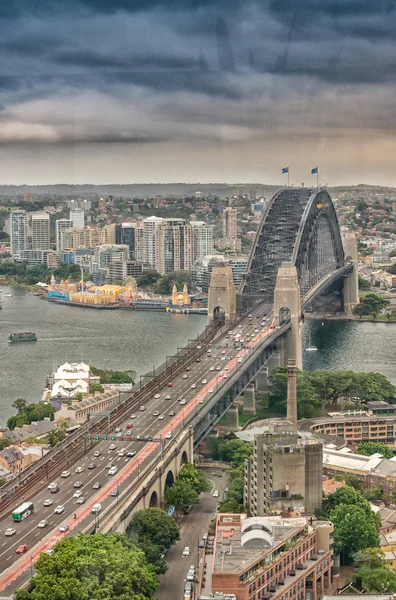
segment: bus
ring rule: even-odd
[[[34,506],[32,502],[25,502],[17,508],[12,512],[12,517],[13,521],[17,521],[19,522],[23,520],[27,517],[34,512]]]

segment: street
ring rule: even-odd
[[[180,539],[167,553],[165,559],[168,566],[168,570],[165,575],[160,577],[160,585],[155,596],[161,600],[183,600],[183,595],[185,579],[188,570],[191,565],[197,566],[198,554],[198,545],[204,533],[208,531],[216,505],[224,498],[224,490],[227,484],[226,478],[228,473],[223,473],[221,469],[208,469],[205,472],[212,485],[211,492],[200,495],[200,504],[193,507],[191,513],[182,517],[179,523],[180,529]],[[183,559],[182,554],[183,550],[186,546],[190,547],[191,553],[189,557]],[[219,498],[213,498],[212,493],[215,488],[219,491]],[[212,472],[222,473],[222,477],[212,476]]]

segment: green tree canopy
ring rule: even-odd
[[[166,489],[164,494],[164,498],[166,506],[175,506],[176,510],[185,509],[192,505],[199,503],[199,497],[197,492],[189,486],[189,484],[181,480],[177,479],[174,484]]]
[[[362,290],[369,290],[371,286],[371,283],[366,279],[359,275],[358,277],[358,281],[359,289]]]
[[[240,513],[244,511],[243,497],[244,489],[244,468],[242,464],[240,466],[232,470],[229,475],[228,484],[228,488],[225,494],[225,498],[220,504],[219,512],[233,512]]]
[[[22,398],[18,398],[12,403],[12,407],[16,409],[17,410],[17,414],[20,414],[25,412],[27,406],[27,402],[26,400]]]
[[[218,440],[214,440],[212,444],[212,455],[214,459],[227,462],[237,466],[243,465],[244,461],[252,455],[253,451],[253,444],[250,442],[246,442],[239,439],[220,439]]]
[[[146,287],[151,286],[158,281],[161,277],[160,273],[159,273],[155,270],[144,270],[140,275],[137,280],[137,285],[140,287]]]
[[[306,375],[305,371],[297,371],[297,409],[299,418],[314,416],[319,413],[321,406],[319,394],[313,383],[312,379]],[[287,397],[287,384],[288,380],[287,371],[287,367],[279,367],[273,371],[270,377],[271,385],[271,389],[268,402],[268,407],[275,412],[286,413]]]
[[[391,571],[386,565],[385,554],[378,548],[367,548],[357,553],[354,558],[357,568],[354,578],[355,581],[360,581],[362,587],[366,593],[391,593],[396,591],[396,574]]]
[[[378,442],[364,442],[357,447],[356,453],[361,455],[370,456],[376,453],[379,453],[383,455],[383,457],[389,459],[393,457],[394,455],[390,447],[385,444]]]
[[[351,560],[353,554],[360,550],[378,545],[379,541],[378,530],[374,518],[368,518],[367,513],[362,506],[350,504],[340,504],[330,512],[330,519],[334,524],[334,552],[340,555],[343,562],[348,564]]]
[[[98,533],[93,535],[80,534],[76,537],[66,538],[56,545],[54,556],[42,554],[36,563],[37,575],[32,578],[32,591],[18,590],[17,600],[81,600],[146,600],[152,598],[158,584],[153,567],[147,563],[143,552],[136,548],[126,536],[114,533],[102,534]]]
[[[181,469],[176,480],[184,482],[187,485],[191,487],[198,494],[209,491],[211,487],[209,482],[202,470],[198,469],[190,463],[186,463]]]
[[[91,370],[92,374],[100,377],[101,384],[108,384],[135,383],[131,375],[135,372],[131,370],[123,371],[115,371],[107,369],[101,369],[91,366]]]
[[[179,288],[185,284],[189,286],[191,285],[191,274],[187,271],[173,271],[163,276],[156,286],[155,289],[156,293],[161,294],[171,294],[173,286],[175,283]]]

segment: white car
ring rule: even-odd
[[[158,415],[160,414],[159,411],[154,411],[153,414],[154,417],[160,416]]]
[[[78,498],[82,496],[82,491],[80,490],[77,490],[75,493],[74,491],[73,498]]]
[[[183,379],[187,379],[188,377],[185,373],[183,376]]]
[[[165,436],[165,439],[171,439],[172,437],[172,431],[168,432]]]
[[[170,395],[166,395],[168,396],[165,396],[165,400],[169,400],[167,401],[171,400],[171,396]]]
[[[209,370],[212,371],[216,370],[215,369],[214,365],[213,367],[212,365]]]
[[[182,557],[189,557],[190,553],[190,547],[186,546],[188,547],[185,547],[182,553]]]
[[[77,467],[75,470],[75,473],[82,473],[84,471],[84,467],[80,466],[81,467]]]
[[[222,350],[221,353],[222,355],[226,354],[226,350]]]
[[[135,419],[136,418],[136,414],[131,414],[130,417],[131,419]]]
[[[216,369],[216,371],[221,371],[221,367],[219,366],[217,366]]]
[[[158,418],[158,420],[164,420],[165,416],[164,415],[160,415]]]
[[[62,524],[59,529],[60,532],[67,532],[69,529],[69,525],[67,524]]]
[[[228,374],[226,373],[224,373],[223,378],[228,378]]]
[[[12,535],[16,534],[16,529],[14,528],[7,528],[5,531],[5,536],[14,536]]]
[[[114,450],[118,447],[114,444],[111,444],[109,448],[109,450]]]
[[[180,405],[185,405],[186,404],[186,400],[185,399],[181,399],[180,401]]]
[[[202,384],[207,384],[207,379],[203,379],[202,382]]]
[[[38,528],[44,528],[48,525],[48,521],[45,519],[44,519],[40,521],[38,525]]]
[[[101,454],[102,453],[98,450],[96,451],[95,451],[93,456],[95,457],[99,457]]]
[[[53,500],[51,499],[46,499],[43,504],[45,506],[43,507],[48,507],[52,505],[53,504]]]
[[[140,406],[140,411],[145,411],[146,410],[144,405]]]
[[[243,359],[242,358],[238,358],[238,363],[242,363],[243,361]]]
[[[224,368],[224,370],[229,370],[229,366],[227,364]]]
[[[64,471],[61,473],[61,477],[63,478],[67,478],[71,475],[70,471]]]
[[[204,404],[204,399],[200,399],[198,403],[199,404]]]
[[[196,384],[192,384],[191,387],[191,389],[195,389],[196,388]]]
[[[161,397],[160,394],[156,393],[158,394],[155,394],[154,399],[159,399]]]
[[[116,466],[114,466],[109,469],[108,474],[109,475],[111,476],[116,474],[118,470]]]
[[[212,495],[214,498],[218,498],[219,496],[219,494],[218,490],[215,490]]]
[[[65,510],[65,509],[64,505],[60,505],[56,506],[56,507],[54,511],[55,514],[62,514]]]

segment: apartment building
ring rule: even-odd
[[[32,250],[46,250],[50,249],[50,214],[44,211],[32,213],[31,221],[32,241]]]
[[[64,250],[62,233],[67,230],[73,227],[73,221],[69,219],[58,219],[55,223],[56,245],[56,251],[62,251]]]
[[[205,256],[213,254],[214,247],[213,236],[213,227],[209,226],[203,221],[189,221],[192,228],[193,244],[193,258],[192,256],[193,263],[203,260]]]
[[[163,219],[158,217],[153,216],[143,220],[143,263],[146,268],[154,269],[156,265],[157,231],[158,226],[163,222]]]
[[[259,517],[248,518],[246,514],[224,514],[217,514],[211,583],[212,593],[234,594],[240,600],[319,600],[332,583],[333,523],[321,521],[311,521],[305,518]]]
[[[131,278],[138,279],[142,271],[142,264],[136,261],[132,260],[123,260],[121,261],[115,261],[110,263],[108,267],[108,275],[105,280],[111,283],[115,281],[124,281]]]
[[[86,227],[84,228],[73,228],[62,231],[61,236],[63,250],[75,250],[78,248],[93,248],[101,244],[101,231],[95,227]]]
[[[191,225],[187,225],[184,219],[178,219],[163,219],[162,223],[158,225],[156,232],[156,252],[155,269],[162,275],[173,271],[186,270],[190,270],[192,266],[193,245],[192,240],[192,229]]]
[[[326,417],[310,420],[303,423],[301,427],[316,434],[334,436],[344,438],[349,445],[353,446],[368,441],[374,441],[389,444],[392,448],[396,448],[396,415],[392,416],[384,415],[372,415],[350,416],[344,416]]]
[[[72,221],[72,226],[78,228],[83,228],[85,225],[85,211],[79,208],[75,208],[75,209],[70,210],[69,216],[69,220]]]
[[[11,254],[14,259],[20,259],[20,253],[28,248],[28,232],[27,215],[24,210],[15,210],[11,212],[9,219],[10,245]]]

